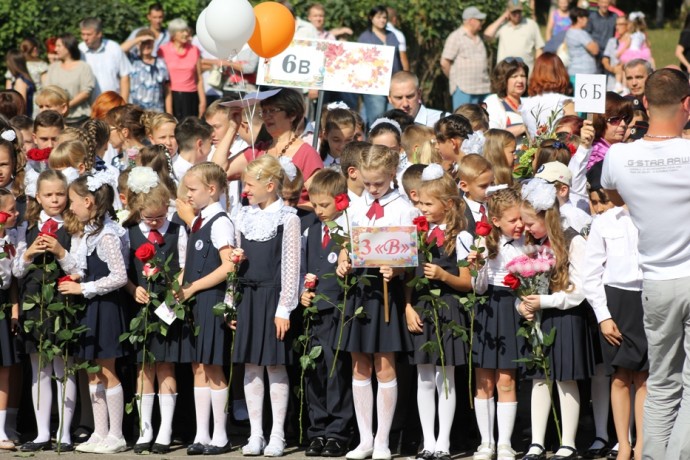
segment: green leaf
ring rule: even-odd
[[[24,311],[29,311],[33,309],[36,305],[36,303],[28,302],[24,302],[22,307]]]
[[[56,336],[59,340],[64,342],[69,340],[73,337],[73,333],[71,330],[67,329],[62,329],[57,332]]]
[[[132,402],[128,402],[125,406],[125,413],[128,414],[132,414],[133,412],[133,404]]]
[[[200,326],[196,326],[194,330],[194,335],[195,337],[199,335],[200,331]]]
[[[129,338],[131,334],[130,332],[124,332],[126,333],[122,333],[119,337],[119,342],[123,342],[129,339]]]
[[[142,322],[142,318],[140,316],[136,316],[138,317],[133,318],[130,323],[130,330],[137,330],[140,326]]]
[[[42,293],[43,301],[46,303],[50,303],[52,300],[54,296],[54,290],[52,285],[48,284],[42,286]]]
[[[300,358],[300,366],[302,370],[308,370],[313,364],[313,360],[307,355],[302,355]]]
[[[364,309],[364,308],[362,305],[355,310],[354,315],[356,317],[360,317],[365,316]]]
[[[544,346],[549,347],[554,344],[556,333],[556,329],[554,326],[548,334],[544,335],[543,340],[543,342]]]
[[[224,303],[218,303],[212,307],[212,312],[214,316],[222,316],[225,314],[226,308],[226,304]]]
[[[436,297],[440,297],[441,293],[441,290],[439,289],[432,289],[429,291],[431,295]]]
[[[65,308],[64,304],[62,303],[52,303],[47,306],[48,310],[54,312],[59,312],[64,310]]]
[[[314,360],[320,356],[322,352],[322,346],[314,346],[310,351],[309,353],[309,357],[313,360]]]

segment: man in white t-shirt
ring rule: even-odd
[[[690,345],[690,202],[690,140],[681,139],[682,131],[690,115],[690,87],[687,76],[678,70],[663,69],[651,74],[645,85],[645,98],[649,115],[649,128],[643,139],[629,144],[616,144],[611,147],[604,160],[601,183],[616,206],[627,204],[633,222],[639,231],[639,245],[640,263],[644,278],[643,289],[644,325],[648,342],[649,374],[644,412],[644,424],[643,457],[650,459],[690,459],[690,368],[688,352]]]

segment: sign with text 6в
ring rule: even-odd
[[[390,227],[353,227],[352,232],[352,264],[354,268],[387,266],[398,267],[414,267],[418,266],[417,231],[415,226],[392,226]]]

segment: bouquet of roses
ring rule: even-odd
[[[510,288],[517,291],[519,297],[534,294],[548,294],[551,272],[556,263],[555,257],[553,252],[549,247],[545,246],[532,247],[527,246],[527,252],[513,259],[506,264],[506,269],[510,272],[504,279],[504,284]]]
[[[42,149],[34,148],[28,150],[27,155],[27,164],[36,171],[40,173],[48,168],[48,159],[52,151],[52,147]]]

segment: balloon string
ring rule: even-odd
[[[252,106],[247,108],[245,115],[248,111],[248,123],[252,152],[252,159],[256,159],[255,139],[253,127],[253,122],[257,103]],[[240,77],[239,88],[240,95],[240,100],[246,101],[247,89],[247,84],[243,72],[242,66],[240,65],[239,73]],[[237,76],[236,69],[232,66],[230,66],[231,73],[233,76]],[[257,96],[260,91],[261,87],[258,84],[256,92]],[[239,53],[235,49],[235,59]],[[243,106],[243,113],[245,110]],[[239,62],[236,59],[235,62]]]

